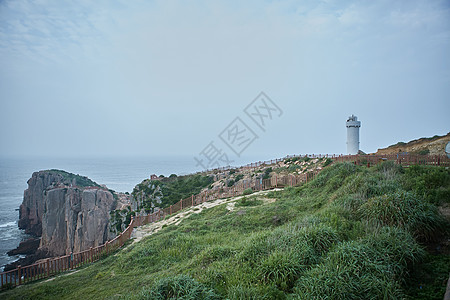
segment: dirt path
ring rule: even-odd
[[[212,201],[205,202],[199,205],[194,206],[181,211],[181,212],[161,221],[141,226],[134,229],[131,236],[133,239],[133,244],[140,241],[143,238],[157,232],[162,229],[163,225],[177,225],[184,219],[195,213],[199,213],[205,209],[211,208],[222,204],[227,203],[227,210],[234,210],[234,205],[236,201],[244,197],[245,196],[238,196],[230,198],[223,199],[219,199]],[[251,197],[256,195],[265,195],[270,191],[260,191],[247,196],[247,197]],[[267,203],[273,202],[275,199],[265,199]],[[271,191],[277,191],[282,189],[275,189]]]

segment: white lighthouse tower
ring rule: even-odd
[[[357,117],[352,114],[348,119],[346,122],[347,132],[347,154],[352,155],[358,154],[359,150],[359,129],[361,126],[361,122],[357,120]]]

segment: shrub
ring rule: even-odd
[[[272,167],[268,167],[270,168],[266,168],[264,171],[263,179],[268,179],[270,178],[270,174],[273,170]]]
[[[329,165],[333,162],[333,160],[329,158],[326,158],[325,162],[323,163],[323,167],[325,167]]]
[[[152,299],[156,300],[163,299],[190,299],[194,300],[201,299],[220,299],[214,292],[213,290],[208,288],[204,285],[198,282],[190,277],[186,275],[176,275],[178,276],[169,277],[161,279],[155,283],[151,290],[143,296],[143,299]]]
[[[429,149],[425,149],[421,150],[417,153],[420,155],[427,155],[431,152],[430,151]]]
[[[287,170],[290,172],[293,172],[300,168],[301,168],[301,166],[293,164],[289,166]]]
[[[236,201],[235,207],[236,206],[244,206],[242,207],[251,206],[257,206],[262,204],[263,202],[262,200],[254,199],[252,199],[253,197],[249,199],[245,197],[242,197],[240,200]]]
[[[248,188],[243,191],[243,195],[249,195],[253,193],[253,190],[250,188]]]
[[[242,174],[238,174],[237,176],[236,174],[235,180],[234,178],[235,182],[237,182],[242,179],[243,179],[244,175]]]

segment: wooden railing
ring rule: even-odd
[[[366,155],[320,154],[288,155],[282,158],[264,161],[260,161],[252,163],[239,167],[228,166],[205,170],[197,173],[216,173],[234,169],[248,169],[257,168],[274,164],[281,162],[287,159],[308,157],[312,159],[317,158],[328,158],[334,161],[355,161],[360,162],[364,160],[369,160],[373,165],[383,160],[393,160],[403,165],[418,164],[450,166],[450,159],[445,155],[423,155],[404,153],[399,153],[397,154],[375,155],[370,154]]]
[[[389,160],[401,165],[405,166],[414,165],[421,165],[444,166],[450,166],[450,159],[445,155],[418,155],[399,153],[400,154],[376,155],[350,155],[340,156],[334,157],[334,160],[339,162],[350,161],[360,165],[367,165],[369,166],[374,165],[380,162]]]
[[[134,226],[135,226],[133,220],[126,229],[111,241],[107,241],[105,244],[82,251],[59,257],[40,260],[31,265],[16,268],[16,269],[0,273],[1,289],[12,287],[33,281],[46,278],[59,273],[77,268],[89,263],[99,260],[102,257],[123,246],[123,245],[131,236]]]
[[[288,175],[282,176],[276,175],[266,179],[243,180],[231,187],[218,188],[210,190],[206,190],[200,193],[181,200],[175,204],[147,215],[139,215],[132,218],[130,223],[126,229],[111,241],[107,241],[105,244],[79,252],[55,258],[50,258],[36,262],[35,264],[0,273],[1,288],[12,287],[36,280],[43,279],[62,272],[74,269],[89,263],[96,261],[123,246],[124,244],[131,236],[133,228],[158,221],[181,210],[209,201],[224,198],[242,195],[246,189],[252,189],[252,191],[259,191],[288,186],[297,186],[312,180],[318,174],[319,170],[315,170],[310,172],[297,175]],[[357,164],[370,166],[385,160],[392,160],[399,164],[407,166],[414,164],[420,164],[440,166],[450,166],[450,159],[445,156],[428,156],[400,154],[396,155],[322,155],[288,156],[282,159],[254,163],[244,166],[244,168],[255,168],[266,165],[275,164],[290,158],[300,157],[319,158],[329,158],[335,161],[343,162],[348,161]]]

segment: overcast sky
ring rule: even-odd
[[[108,156],[197,155],[211,143],[231,157],[236,155],[219,136],[237,116],[257,136],[238,154],[263,159],[301,153],[346,153],[346,118],[353,113],[363,122],[360,132],[361,150],[370,152],[397,142],[421,137],[446,134],[450,129],[450,1],[107,1],[90,1],[2,0],[0,6],[0,155],[103,155]],[[266,118],[263,129],[243,111],[263,91],[279,109]]]

